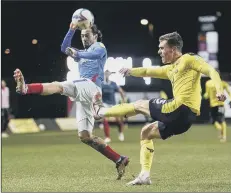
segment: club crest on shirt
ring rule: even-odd
[[[99,45],[104,48],[105,48],[104,44],[100,42]]]
[[[87,63],[88,61],[88,63],[93,61],[95,60],[86,59],[82,59],[78,62],[81,64]]]

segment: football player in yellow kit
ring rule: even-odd
[[[173,98],[168,100],[161,98],[154,98],[150,100],[140,100],[126,105],[126,103],[114,106],[110,108],[105,108],[100,105],[100,96],[99,94],[95,96],[94,109],[96,114],[94,118],[117,116],[132,116],[138,114],[150,115],[154,122],[144,126],[141,131],[141,139],[140,143],[141,147],[140,154],[141,172],[136,179],[128,183],[128,185],[134,185],[151,184],[150,173],[154,152],[153,138],[161,138],[164,140],[172,136],[184,133],[191,127],[192,123],[200,113],[201,97],[201,84],[200,86],[201,73],[210,77],[215,85],[216,91],[216,96],[219,101],[224,101],[226,98],[224,94],[220,77],[216,70],[199,56],[191,53],[186,54],[182,54],[183,41],[181,37],[177,32],[162,35],[159,39],[159,48],[158,53],[162,59],[162,63],[167,65],[156,68],[123,68],[119,72],[125,76],[148,77],[167,79],[171,81],[173,92]]]
[[[224,115],[225,111],[224,106],[224,102],[222,101],[217,100],[216,93],[216,89],[215,85],[212,80],[208,80],[205,85],[205,93],[203,97],[206,99],[209,99],[210,105],[210,114],[212,118],[212,122],[217,130],[221,133],[219,133],[220,142],[226,142],[227,132],[226,131],[227,126],[226,123]],[[226,82],[222,80],[222,89],[226,91],[230,97],[231,100],[231,94],[229,88],[229,84]],[[229,102],[230,108],[231,106],[231,102]]]

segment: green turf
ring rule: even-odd
[[[188,191],[192,192],[219,191],[231,191],[231,138],[229,137],[227,143],[221,144],[217,138],[217,133],[212,126],[196,125],[191,128],[187,133],[180,136],[173,137],[165,141],[159,140],[155,141],[155,155],[153,165],[151,172],[153,184],[149,186],[142,186],[128,187],[124,184],[133,179],[132,175],[136,175],[140,172],[139,155],[139,137],[140,127],[131,127],[125,131],[126,142],[119,142],[117,138],[117,132],[115,128],[112,129],[112,141],[111,146],[119,152],[130,157],[131,161],[124,178],[118,182],[116,179],[116,171],[115,166],[111,161],[106,159],[96,151],[79,142],[75,131],[57,132],[47,131],[35,134],[15,134],[6,139],[2,139],[2,192],[44,192],[48,191],[65,192],[97,191],[110,192],[134,192],[169,191],[173,192],[178,191],[184,192]],[[94,132],[100,136],[103,136],[103,132],[97,128]]]

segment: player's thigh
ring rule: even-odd
[[[75,84],[77,96],[76,100],[82,102],[92,104],[92,100],[94,95],[98,92],[101,92],[101,89],[94,83],[90,80],[88,79],[79,79],[72,82]]]
[[[94,120],[95,122],[93,115],[93,109],[92,105],[87,102],[76,102],[76,118],[78,129],[79,132],[85,130],[89,131],[91,133],[93,129],[94,125]],[[81,121],[86,119],[87,121],[87,125],[81,124]]]
[[[164,140],[174,135],[178,135],[186,132],[191,126],[194,120],[195,122],[196,118],[196,114],[191,111],[187,106],[182,105],[179,108],[172,112],[165,115],[163,112],[160,117],[164,121],[158,120],[158,128],[161,138]]]
[[[59,83],[62,87],[63,88],[63,92],[60,94],[73,98],[71,99],[75,99],[77,97],[76,88],[75,84],[71,81],[62,81],[64,82],[59,82]]]
[[[186,111],[185,114],[186,116],[185,117],[182,113],[180,117],[179,117],[173,121],[165,123],[160,122],[159,129],[159,133],[160,131],[161,138],[165,140],[165,139],[169,138],[174,135],[178,135],[182,134],[186,132],[190,129],[191,126],[193,121],[196,119],[196,115],[194,114],[190,115],[186,115],[187,113]]]
[[[150,116],[149,104],[149,100],[139,100],[133,103],[133,104],[136,112],[146,115]]]

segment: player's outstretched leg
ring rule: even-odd
[[[93,101],[93,105],[95,116],[94,114],[95,119],[100,119],[104,117],[128,117],[133,116],[138,114],[142,114],[149,115],[150,117],[149,106],[149,100],[139,100],[133,103],[124,103],[108,108],[104,107],[102,103],[102,97],[100,93],[97,93],[94,97]]]
[[[23,95],[30,94],[50,95],[52,94],[59,93],[61,94],[63,92],[63,88],[61,84],[59,82],[45,83],[38,83],[26,84],[24,80],[24,77],[20,69],[16,69],[14,72],[14,78],[16,82],[17,86],[16,87],[16,92]]]
[[[158,122],[154,122],[143,127],[141,131],[141,139],[140,143],[141,147],[140,152],[140,157],[141,171],[137,178],[136,178],[132,181],[126,184],[129,185],[150,185],[151,183],[150,176],[150,172],[152,164],[154,153],[154,148],[153,139],[156,138],[160,138],[160,136],[158,128]]]
[[[116,165],[116,167],[118,175],[117,179],[120,180],[123,176],[125,173],[125,169],[129,162],[129,158],[125,156],[123,156],[114,151],[113,149],[104,142],[104,140],[97,136],[93,136],[88,130],[85,130],[86,129],[89,128],[89,123],[87,119],[82,119],[78,124],[78,129],[80,128],[85,129],[84,130],[78,130],[80,131],[79,134],[80,140],[84,143],[88,145],[102,154],[109,159],[113,161]]]

